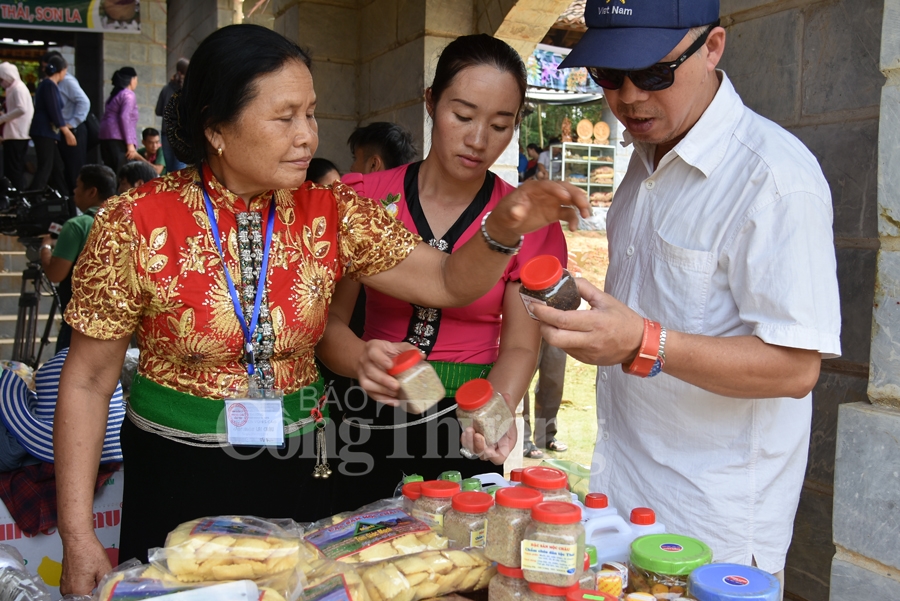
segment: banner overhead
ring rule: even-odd
[[[140,0],[23,0],[19,2],[4,2],[0,1],[0,26],[8,26],[35,29],[74,30],[119,33],[140,33]]]

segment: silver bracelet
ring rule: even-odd
[[[492,211],[488,211],[484,216],[481,223],[481,232],[484,239],[490,249],[496,252],[508,255],[515,255],[519,253],[524,241],[524,236],[521,236],[516,246],[512,247],[503,245],[491,238],[486,229],[486,222]]]

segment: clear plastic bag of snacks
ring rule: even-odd
[[[312,570],[307,574],[308,584],[302,594],[302,601],[333,601],[337,600],[352,601],[371,601],[363,582],[354,566],[341,562],[324,559],[317,559],[312,562]]]
[[[310,569],[309,563],[314,557],[302,541],[302,529],[292,520],[268,520],[250,516],[220,516],[195,519],[180,525],[168,535],[164,547],[149,550],[150,563],[159,571],[182,583],[221,582],[240,580],[252,580],[261,587],[272,588],[287,599],[296,599],[306,583],[304,573]]]
[[[466,593],[486,588],[496,571],[481,549],[445,550],[431,551],[360,565],[355,567],[365,586],[371,601],[417,601],[454,593]]]
[[[304,540],[310,550],[320,558],[335,560],[351,564],[375,561],[427,551],[447,548],[449,541],[402,507],[401,499],[390,499],[376,502],[353,512],[347,512],[316,522],[308,527]]]

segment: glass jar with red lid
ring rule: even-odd
[[[444,515],[443,530],[444,536],[449,539],[449,547],[455,549],[460,549],[472,547],[484,547],[486,532],[486,519],[488,512],[494,503],[494,498],[488,493],[472,491],[464,491],[453,496],[451,502],[451,509]]]
[[[494,391],[492,384],[487,379],[474,379],[462,385],[457,391],[456,396],[457,408],[456,412],[458,420],[463,428],[473,427],[475,432],[482,435],[487,446],[491,447],[495,445],[505,436],[513,422],[514,417],[512,412],[500,393]]]
[[[489,559],[510,568],[519,568],[521,559],[520,547],[531,518],[531,508],[543,500],[540,491],[524,487],[506,487],[496,491],[495,504],[488,514],[485,555]]]
[[[524,469],[522,473],[522,485],[538,490],[542,493],[544,501],[572,502],[572,497],[568,487],[568,478],[565,472],[555,468],[540,466],[533,466]]]
[[[534,506],[531,513],[532,521],[527,528],[521,546],[521,564],[526,580],[532,583],[540,583],[560,587],[568,587],[578,582],[583,572],[585,553],[585,532],[581,520],[581,508],[571,503],[551,502],[542,502]]]
[[[395,377],[400,385],[400,392],[398,396],[402,408],[409,413],[420,414],[425,412],[445,397],[446,391],[435,370],[424,358],[420,350],[412,349],[399,354],[394,358],[392,367],[387,370],[388,374]]]
[[[423,481],[414,481],[404,484],[401,488],[401,492],[403,499],[403,507],[406,511],[411,512],[414,506],[414,502],[421,496],[421,492],[420,488]]]
[[[453,496],[460,492],[460,484],[455,482],[439,480],[420,482],[420,497],[414,501],[412,512],[414,517],[424,522],[437,532],[441,533],[443,528],[444,515],[450,510]]]
[[[520,295],[530,315],[534,318],[531,307],[536,304],[545,305],[561,310],[576,310],[580,305],[581,299],[575,280],[569,272],[563,268],[558,258],[552,255],[539,255],[526,262],[520,272],[520,278],[522,283],[520,287]]]

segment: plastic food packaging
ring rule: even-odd
[[[404,484],[401,489],[401,493],[403,498],[403,509],[410,513],[412,511],[414,502],[421,496],[421,481],[415,481]]]
[[[454,482],[461,484],[463,479],[461,473],[457,470],[450,470],[442,472],[438,477],[438,480],[443,480],[447,481]]]
[[[49,590],[40,577],[30,574],[27,569],[24,560],[18,550],[10,545],[0,544],[0,599],[7,601],[51,601],[52,597]]]
[[[551,255],[540,255],[531,259],[521,268],[520,275],[522,283],[520,287],[520,295],[530,316],[536,319],[532,311],[532,305],[543,305],[566,311],[577,310],[581,302],[581,298],[575,280],[568,271],[563,268],[558,258]]]
[[[659,599],[673,599],[684,596],[687,590],[688,576],[692,571],[712,561],[712,551],[707,545],[696,539],[680,535],[668,534],[655,534],[638,538],[632,543],[630,560],[628,565],[629,575],[627,593],[648,593]]]
[[[558,459],[546,459],[541,462],[540,466],[554,468],[559,470],[566,474],[568,482],[568,487],[569,491],[577,496],[577,499],[583,503],[588,493],[590,493],[590,483],[591,471],[589,467],[580,464],[574,461]]]
[[[526,596],[528,589],[528,585],[520,568],[511,568],[498,564],[496,567],[497,573],[491,580],[489,586],[488,601],[522,601]]]
[[[307,575],[309,583],[303,591],[302,597],[303,601],[335,601],[339,599],[347,601],[370,601],[366,588],[353,565],[324,559],[320,559],[312,561],[312,569]]]
[[[496,571],[480,549],[469,549],[465,551],[458,550],[428,551],[404,557],[393,558],[385,561],[358,566],[357,570],[365,585],[371,601],[416,601],[453,593],[465,593],[486,588]]]
[[[777,578],[771,574],[757,568],[736,564],[709,564],[697,568],[688,576],[688,595],[697,601],[777,601],[780,597],[780,584]]]
[[[524,468],[516,468],[510,471],[510,481],[513,483],[521,483],[522,479],[522,473],[524,470]]]
[[[602,517],[609,515],[618,515],[616,508],[609,505],[608,496],[602,493],[590,493],[585,496],[584,503],[576,502],[582,509],[582,521],[587,522],[592,519]]]
[[[386,371],[398,380],[400,387],[399,399],[401,407],[409,413],[420,414],[425,412],[445,397],[446,393],[445,389],[433,367],[424,359],[420,351],[411,349],[396,356],[392,367]]]
[[[584,566],[582,575],[578,583],[580,589],[586,591],[596,591],[596,574],[591,567],[589,552],[586,549],[585,554]]]
[[[528,582],[529,591],[526,595],[526,601],[566,601],[567,596],[570,592],[578,591],[577,583],[567,587],[559,587],[538,583]]]
[[[546,502],[550,501],[571,503],[572,499],[571,494],[568,489],[568,480],[566,474],[560,470],[554,468],[541,466],[532,466],[524,469],[522,473],[522,484],[530,488],[538,490],[542,493],[543,499]]]
[[[488,514],[487,523],[487,536],[485,555],[490,559],[511,568],[519,568],[521,564],[521,543],[531,519],[531,508],[543,500],[540,491],[524,487],[508,487],[497,490],[495,497],[495,505]]]
[[[417,519],[422,521],[437,532],[442,533],[445,514],[450,510],[452,497],[460,492],[460,485],[454,482],[437,480],[423,482],[420,487],[420,497],[414,502],[412,514]]]
[[[472,547],[484,547],[486,530],[486,519],[489,509],[494,505],[494,498],[485,492],[467,491],[459,493],[452,497],[452,508],[444,515],[443,531],[444,535],[449,541],[449,548],[454,549],[460,549]]]
[[[472,477],[462,480],[461,485],[461,489],[464,493],[468,491],[481,492],[482,490],[482,485],[481,481],[477,478]]]
[[[529,583],[539,583],[559,587],[569,587],[578,583],[582,575],[585,553],[585,532],[581,521],[581,510],[571,503],[553,502],[543,502],[533,506],[531,514],[532,522],[528,527],[521,545],[521,566]]]
[[[382,560],[393,557],[412,554],[432,549],[445,549],[449,542],[422,521],[403,509],[401,500],[390,499],[370,504],[353,512],[342,513],[319,521],[309,526],[304,541],[319,558],[334,560],[350,564]]]
[[[507,433],[514,420],[513,415],[501,394],[494,391],[493,387],[487,379],[474,379],[462,385],[458,390],[456,396],[457,406],[456,415],[463,428],[473,427],[475,432],[482,435],[487,446],[491,447],[497,444]]]
[[[597,590],[618,599],[622,597],[628,585],[628,569],[624,564],[616,562],[607,562],[599,565],[596,574]]]
[[[309,568],[308,561],[313,558],[302,543],[302,529],[292,520],[267,520],[250,516],[221,516],[201,518],[181,524],[167,536],[165,547],[149,550],[150,565],[181,583],[206,583],[243,580],[252,580],[261,587],[271,588],[286,598],[295,598],[305,584],[304,572]]]
[[[618,597],[609,595],[595,590],[583,589],[568,592],[566,596],[566,601],[618,601]]]
[[[663,533],[667,530],[664,525],[656,521],[654,512],[648,508],[636,508],[631,512],[629,522],[616,513],[591,519],[585,522],[586,539],[588,543],[595,545],[598,550],[598,560],[600,564],[612,562],[625,564],[630,556],[631,544],[638,537],[652,534]]]

